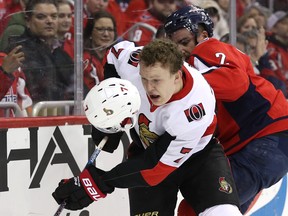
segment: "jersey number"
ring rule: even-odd
[[[224,64],[226,57],[224,53],[217,53],[214,55],[218,58],[220,58],[220,64]]]

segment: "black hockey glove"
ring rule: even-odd
[[[107,193],[111,193],[114,191],[114,187],[109,186],[102,180],[100,176],[104,174],[105,172],[93,166],[90,166],[84,170],[79,176],[64,180],[61,181],[56,189],[52,194],[57,203],[60,204],[64,201],[66,202],[65,208],[71,210],[78,210],[88,206],[94,201],[98,201],[101,198],[106,198]]]
[[[108,137],[108,141],[107,142],[103,148],[102,150],[106,151],[107,152],[112,153],[118,148],[120,141],[121,138],[123,134],[123,132],[114,133],[110,134],[111,133],[105,133],[96,129],[96,128],[92,126],[92,138],[95,144],[96,145],[98,146],[102,139],[106,136]]]

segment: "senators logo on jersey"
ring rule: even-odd
[[[230,194],[234,191],[233,190],[230,184],[226,181],[225,177],[220,177],[219,179],[219,183],[221,187],[218,189],[222,192],[226,192],[224,193]]]
[[[139,135],[141,140],[147,147],[151,144],[155,142],[158,138],[159,136],[155,133],[150,131],[149,129],[149,125],[151,122],[142,112],[139,116],[138,120],[139,128]]]
[[[128,64],[133,65],[131,66],[137,67],[139,63],[139,55],[141,51],[141,49],[138,49],[138,50],[131,52],[130,57],[128,61]]]
[[[197,120],[199,120],[205,115],[206,115],[204,108],[202,103],[197,104],[193,105],[190,108],[185,110],[184,112],[189,122]]]

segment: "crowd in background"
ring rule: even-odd
[[[74,76],[74,35],[74,0],[0,0],[0,101],[5,102],[15,102],[29,117],[34,104],[41,101],[50,101],[73,100],[75,83]],[[83,79],[84,83],[83,98],[95,84],[103,80],[103,62],[106,51],[110,46],[121,40],[130,40],[141,46],[147,44],[155,38],[164,37],[163,25],[167,16],[177,9],[189,4],[195,4],[205,9],[210,16],[214,24],[214,37],[224,42],[230,43],[229,32],[229,0],[83,0]],[[237,42],[235,46],[240,50],[250,56],[256,74],[266,78],[288,98],[288,0],[274,0],[271,8],[268,0],[236,0],[237,32]],[[10,116],[15,115],[11,111]]]

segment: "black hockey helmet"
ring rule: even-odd
[[[176,31],[182,28],[186,28],[189,31],[195,34],[199,33],[198,32],[198,28],[199,24],[203,25],[208,34],[209,38],[213,36],[213,31],[214,25],[211,19],[204,9],[201,8],[193,5],[189,5],[179,9],[171,14],[167,18],[164,26],[166,34],[171,34]]]

